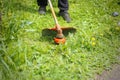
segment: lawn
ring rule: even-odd
[[[66,44],[55,45],[53,40],[54,36],[51,35],[47,36],[42,36],[42,30],[46,28],[52,28],[55,26],[53,18],[49,6],[47,6],[47,11],[46,15],[40,15],[38,12],[38,8],[36,0],[0,0],[0,6],[1,16],[2,20],[0,20],[0,80],[93,80],[97,74],[101,74],[103,70],[110,70],[113,64],[119,64],[118,57],[120,57],[120,24],[117,24],[120,22],[120,0],[69,0],[69,12],[72,19],[72,23],[66,23],[58,14],[59,10],[57,6],[57,0],[52,0],[53,4],[60,26],[72,27],[77,29],[77,33],[70,33],[66,38]],[[119,14],[118,16],[113,16],[112,13],[117,11]]]

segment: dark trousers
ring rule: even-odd
[[[68,4],[68,0],[58,0],[58,6],[61,12],[62,11],[67,11],[69,6]],[[47,0],[37,0],[38,7],[39,6],[43,7],[47,6],[48,3]]]

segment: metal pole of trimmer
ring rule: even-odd
[[[52,14],[56,25],[55,26],[56,29],[58,33],[56,37],[59,38],[63,38],[64,36],[62,32],[62,30],[59,24],[58,25],[58,21],[56,16],[52,5],[51,0],[48,0]]]

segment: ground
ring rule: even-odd
[[[114,64],[116,65],[113,65],[112,69],[109,71],[102,71],[104,72],[100,75],[97,75],[95,80],[120,80],[120,65],[118,64]],[[120,58],[119,56],[119,60],[120,62]]]
[[[97,76],[95,80],[120,80],[120,65],[114,65],[112,70],[108,71],[104,71],[102,74]]]

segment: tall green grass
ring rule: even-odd
[[[67,42],[63,45],[55,45],[53,40],[54,36],[42,36],[42,30],[45,28],[50,28],[54,27],[54,22],[48,5],[47,8],[48,11],[46,15],[39,15],[37,10],[39,9],[35,0],[28,1],[24,0],[19,1],[13,0],[2,0],[0,4],[1,4],[2,19],[1,23],[0,32],[0,80],[56,80],[93,80],[96,74],[101,74],[103,70],[110,70],[112,64],[119,63],[117,59],[120,55],[120,28],[117,24],[120,18],[120,16],[114,17],[111,14],[115,11],[120,12],[120,5],[118,4],[119,0],[108,0],[110,1],[104,0],[89,0],[91,1],[85,0],[80,1],[78,0],[69,0],[70,6],[69,12],[72,19],[72,23],[66,23],[57,13],[57,16],[60,26],[73,27],[77,29],[77,32],[74,34],[70,33],[66,38]],[[56,13],[60,10],[57,8],[57,0],[52,0],[54,8]]]

